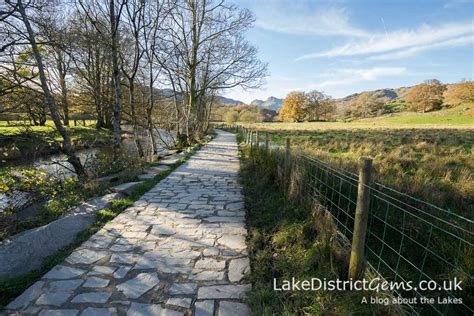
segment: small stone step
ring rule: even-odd
[[[127,195],[130,195],[133,190],[139,185],[143,182],[142,181],[138,181],[136,182],[131,182],[125,183],[112,187],[111,190],[115,192],[120,193]]]
[[[146,180],[152,179],[156,176],[155,175],[154,173],[146,173],[141,175],[140,176],[139,174],[138,179],[143,181]]]
[[[159,173],[169,169],[170,167],[166,165],[156,165],[158,166],[153,166],[145,170],[146,173]]]
[[[111,182],[116,180],[119,179],[120,175],[117,173],[115,174],[113,174],[96,179],[97,181],[102,182]]]
[[[172,155],[174,156],[167,157],[158,161],[157,164],[162,165],[172,165],[178,162],[182,157],[183,156],[178,156]]]

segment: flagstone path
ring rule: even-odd
[[[246,231],[244,227],[244,204],[238,180],[239,162],[237,156],[237,145],[233,134],[219,131],[217,137],[147,193],[131,207],[127,209],[77,249],[62,263],[55,267],[7,306],[6,314],[73,315],[233,315],[248,315],[250,311],[244,302],[245,294],[251,287],[245,280],[245,274],[250,270],[245,241]]]

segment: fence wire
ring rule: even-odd
[[[412,314],[453,315],[474,315],[473,287],[474,240],[473,221],[437,206],[376,182],[369,184],[370,194],[370,204],[365,251],[366,262],[374,271],[386,280],[397,282],[405,282],[412,281],[413,289],[409,291],[394,291],[398,295],[406,298],[418,297],[434,298],[435,304],[418,304],[408,305]],[[293,163],[304,164],[309,174],[307,182],[310,199],[325,206],[332,215],[339,229],[348,239],[352,241],[355,213],[357,203],[358,175],[332,166],[327,162],[292,149],[291,156]],[[255,144],[255,132],[239,128],[241,138],[244,142],[253,146],[263,146],[263,143]],[[455,291],[444,286],[446,280],[462,280],[463,291]],[[270,145],[269,150],[279,150],[283,153],[277,160],[281,168],[285,168],[284,150],[283,146]],[[438,298],[462,299],[462,304],[445,304],[438,302]],[[420,281],[430,282],[430,290],[426,291],[418,288]]]

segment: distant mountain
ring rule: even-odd
[[[264,102],[263,100],[256,99],[254,100],[249,104],[252,105],[257,106],[261,106]]]
[[[261,106],[261,107],[272,110],[276,110],[275,111],[281,108],[283,101],[283,99],[280,99],[272,96],[270,97],[269,97],[265,100],[266,101],[257,99],[252,101],[250,104],[251,105]]]
[[[220,104],[233,105],[244,105],[245,103],[239,100],[236,100],[234,99],[221,96],[217,96],[214,101]]]
[[[215,102],[220,104],[231,105],[244,105],[245,103],[239,100],[237,100],[221,96],[216,96],[215,98]],[[168,89],[167,88],[163,89],[155,89],[155,93],[159,96],[162,96],[168,98],[172,97],[174,93],[172,89]],[[178,95],[178,99],[181,99],[180,95]]]

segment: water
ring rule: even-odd
[[[14,168],[32,168],[46,173],[62,181],[72,178],[76,178],[77,176],[72,165],[67,161],[67,157],[63,154],[56,154],[38,158],[31,161],[25,160],[12,166]],[[86,172],[90,174],[98,171],[100,157],[104,155],[112,155],[112,147],[98,147],[96,148],[86,149],[77,151],[76,154],[83,165]],[[11,208],[20,209],[27,206],[31,203],[29,196],[23,192],[16,191],[7,195],[0,192],[0,214],[7,208]],[[173,144],[174,133],[170,134],[163,130],[158,130],[155,136],[158,150],[158,154],[165,151],[167,147]],[[122,153],[132,159],[138,157],[136,145],[133,139],[129,137],[122,138]],[[147,160],[151,160],[154,156],[152,152],[151,139],[144,134],[140,138]],[[123,130],[127,131],[126,126]]]

